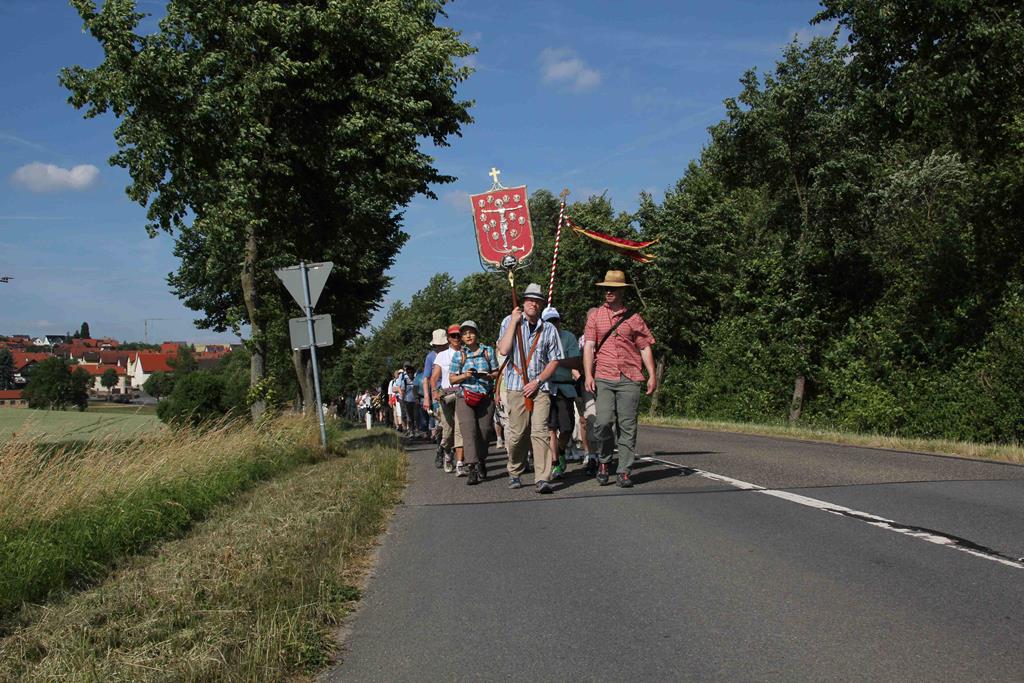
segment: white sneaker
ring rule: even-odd
[[[503,439],[499,438],[496,442],[496,448],[501,449],[505,448],[505,444]]]
[[[460,461],[456,463],[455,473],[457,477],[463,477],[467,476],[467,471],[464,465],[464,462]]]
[[[444,473],[451,473],[455,470],[452,459],[450,455],[445,455],[444,459],[443,468]]]

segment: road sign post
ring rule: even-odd
[[[302,337],[297,334],[292,322],[298,322],[294,319],[290,320],[291,343],[294,349],[309,348],[311,356],[318,422],[323,448],[327,449],[327,442],[321,393],[317,353],[317,346],[326,346],[333,343],[333,336],[330,330],[330,316],[313,316],[313,310],[333,266],[331,262],[307,264],[302,260],[298,266],[279,269],[275,272],[303,310],[306,336]],[[330,340],[317,341],[316,327],[321,327],[325,317],[328,326],[327,333],[332,335]]]

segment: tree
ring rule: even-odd
[[[168,365],[173,368],[176,377],[180,377],[184,375],[198,370],[198,365],[191,348],[185,345],[177,346],[175,358],[168,361]]]
[[[9,390],[15,387],[14,375],[15,374],[13,354],[6,348],[0,348],[0,390]]]
[[[141,17],[131,1],[107,2],[99,12],[92,0],[72,0],[90,33],[100,42],[106,59],[94,70],[76,66],[61,71],[61,83],[71,91],[70,101],[90,118],[109,111],[122,120],[114,135],[120,149],[110,163],[127,168],[132,180],[128,196],[148,208],[148,233],[175,233],[175,252],[182,264],[168,279],[174,292],[203,316],[197,324],[219,330],[250,325],[250,382],[256,386],[267,372],[268,345],[286,338],[270,339],[268,328],[290,305],[272,270],[301,259],[334,261],[331,289],[320,310],[333,313],[349,337],[364,324],[389,283],[384,273],[405,240],[399,209],[418,193],[433,197],[429,185],[454,180],[435,169],[432,158],[418,149],[421,139],[442,147],[470,121],[469,102],[455,100],[455,88],[471,71],[454,63],[474,51],[453,29],[435,25],[447,0],[383,0],[371,3],[348,0],[244,1],[170,0],[157,33],[137,33]],[[262,400],[252,403],[254,417],[264,409]]]
[[[88,388],[92,381],[91,376],[81,368],[76,368],[64,358],[52,357],[35,364],[33,368],[30,381],[24,390],[23,396],[28,402],[31,409],[63,410],[73,405],[82,411],[86,408],[88,400]]]
[[[174,387],[175,379],[173,374],[159,371],[152,373],[142,386],[145,392],[154,398],[158,399],[170,395]]]
[[[80,330],[78,336],[82,339],[91,339],[89,324],[86,322],[82,322]]]
[[[188,374],[176,380],[174,389],[167,399],[160,402],[157,408],[158,417],[165,422],[187,421],[193,424],[198,424],[224,415],[227,411],[224,401],[224,383],[221,377],[205,371]]]
[[[118,384],[118,376],[116,371],[112,368],[108,368],[101,374],[100,382],[102,386],[108,389],[108,400],[109,402],[112,392],[112,388]]]

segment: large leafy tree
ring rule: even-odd
[[[29,402],[29,408],[55,410],[63,410],[72,406],[84,411],[88,401],[88,388],[92,383],[92,378],[86,371],[73,365],[63,358],[51,357],[36,364],[33,368],[30,381],[24,390],[24,397]]]
[[[251,383],[258,384],[266,374],[270,325],[287,311],[287,299],[271,271],[301,259],[335,261],[333,281],[319,308],[333,313],[346,337],[362,326],[389,282],[383,274],[404,241],[400,209],[417,193],[433,196],[429,185],[451,181],[420,148],[421,139],[443,146],[469,122],[468,102],[456,100],[455,88],[470,72],[455,62],[473,51],[454,30],[435,25],[447,0],[244,0],[170,0],[156,33],[139,33],[140,14],[132,0],[108,0],[99,11],[92,0],[71,0],[104,51],[105,60],[94,70],[76,66],[63,70],[60,81],[71,91],[70,101],[91,117],[110,111],[122,121],[114,134],[119,148],[110,163],[127,168],[132,178],[128,196],[148,208],[148,232],[174,232],[181,266],[168,280],[188,306],[204,314],[198,324],[218,330],[249,325]],[[254,402],[253,415],[262,412],[262,401]]]

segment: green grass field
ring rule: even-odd
[[[35,437],[47,442],[75,440],[85,440],[110,436],[134,436],[162,429],[162,424],[154,414],[136,414],[128,410],[89,410],[85,412],[71,411],[47,411],[23,409],[1,409],[0,414],[0,443],[9,440],[14,433]]]

